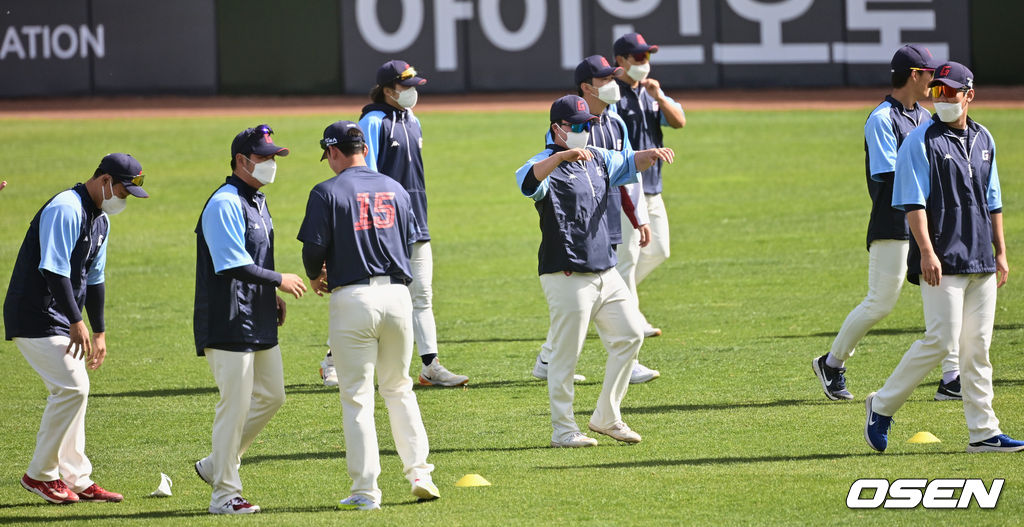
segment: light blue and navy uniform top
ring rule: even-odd
[[[109,233],[109,219],[94,203],[83,183],[55,195],[40,209],[32,220],[17,257],[5,299],[3,311],[6,339],[21,338],[42,338],[54,336],[70,336],[70,324],[82,320],[81,311],[84,306],[89,310],[90,322],[94,332],[103,332],[102,307],[107,241]],[[67,291],[52,291],[54,279],[47,280],[47,273],[61,281],[68,280],[70,285]]]
[[[664,147],[662,125],[669,125],[661,112],[659,103],[646,90],[642,85],[638,84],[636,89],[618,79],[614,79],[619,85],[621,97],[617,103],[609,107],[611,112],[617,114],[626,124],[631,147],[637,151]],[[653,195],[662,193],[662,160],[659,159],[649,168],[642,173],[644,193]],[[672,105],[680,106],[673,99],[664,96]]]
[[[303,244],[303,261],[308,277],[320,276],[322,263],[327,262],[327,285],[330,290],[343,286],[369,283],[369,277],[389,276],[394,284],[407,284],[411,283],[410,245],[418,239],[412,201],[401,184],[367,167],[358,166],[348,168],[336,176],[316,185],[310,192],[303,221],[297,237]]]
[[[367,165],[378,172],[388,176],[400,183],[408,193],[412,202],[417,224],[417,241],[429,241],[430,237],[427,220],[427,198],[425,189],[424,168],[421,154],[423,142],[420,123],[410,109],[399,109],[387,104],[374,103],[364,106],[358,125],[364,134],[368,152],[365,157]]]
[[[592,124],[588,141],[588,145],[615,151],[632,151],[625,124],[619,116],[611,112],[606,108]],[[606,218],[611,244],[615,246],[622,243],[622,233],[620,217],[623,199],[630,199],[624,187],[618,187],[618,191],[609,192],[609,202],[606,214]],[[550,127],[545,138],[546,144],[553,144]]]
[[[196,227],[197,249],[194,319],[194,335],[197,354],[203,356],[205,347],[229,351],[250,352],[268,349],[278,345],[276,289],[281,284],[281,275],[274,271],[274,239],[273,224],[264,194],[246,183],[236,175],[231,175],[208,199]],[[232,271],[255,268],[256,273],[246,273],[252,278],[242,279]]]
[[[894,240],[908,240],[910,236],[904,212],[892,207],[893,176],[895,169],[898,149],[909,133],[930,117],[930,113],[916,102],[912,108],[905,108],[902,103],[889,95],[869,115],[864,126],[864,138],[866,177],[868,190],[872,203],[866,242],[869,249],[872,242],[879,239]]]
[[[966,130],[960,131],[950,127],[936,116],[912,131],[904,141],[897,155],[892,206],[905,211],[925,209],[929,233],[935,254],[940,261],[943,274],[994,273],[996,269],[993,246],[991,214],[1002,213],[1001,193],[996,160],[996,148],[993,138],[986,128],[968,118]],[[911,238],[907,277],[912,283],[919,284],[921,254],[915,239]]]
[[[538,255],[538,270],[540,275],[557,272],[577,272],[592,273],[604,271],[617,265],[616,254],[611,245],[606,217],[611,187],[638,182],[633,151],[618,152],[596,147],[586,147],[595,155],[591,162],[561,162],[544,181],[537,181],[533,169],[535,164],[566,148],[550,143],[544,151],[534,156],[516,171],[517,185],[524,196],[532,198],[539,214],[542,237]]]

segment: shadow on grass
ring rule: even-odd
[[[640,407],[623,407],[621,411],[625,413],[650,414],[661,413],[718,410],[723,410],[747,408],[766,408],[796,406],[812,406],[833,405],[837,403],[821,400],[791,399],[759,402],[720,403],[702,404],[687,404],[663,405]]]
[[[300,452],[285,454],[269,454],[248,456],[243,458],[243,464],[255,464],[263,462],[285,461],[320,460],[340,460],[345,458],[345,451]],[[430,454],[466,453],[479,452],[512,452],[534,450],[550,450],[548,445],[532,445],[530,446],[498,447],[492,447],[440,448],[430,448]],[[381,449],[380,456],[398,456],[397,450],[389,449]]]
[[[773,456],[753,456],[681,459],[665,459],[630,461],[606,463],[554,466],[540,466],[535,468],[546,470],[599,469],[633,468],[679,466],[705,466],[803,461],[815,461],[857,458],[878,457],[883,455],[875,452],[861,452],[857,453],[829,453],[792,456],[779,455]],[[922,452],[911,452],[895,454],[884,454],[888,456],[898,456],[945,455],[966,454],[961,450],[959,451]]]
[[[217,394],[218,390],[216,386],[210,386],[208,387],[176,388],[170,388],[150,390],[144,390],[109,393],[90,393],[88,397],[93,398],[120,397],[137,397],[141,398],[164,397],[187,396]]]
[[[495,337],[491,338],[463,339],[439,339],[437,344],[457,344],[480,343],[515,342],[543,343],[545,339],[536,337],[526,338],[506,338]]]
[[[75,514],[73,510],[84,507],[88,509],[89,505],[76,504],[62,506],[70,513],[60,519],[50,516],[37,518],[20,516],[0,516],[0,524],[19,523],[50,523],[58,521],[70,521],[74,520],[83,521],[161,519],[207,517],[211,516],[207,510],[179,511],[158,511],[118,513],[83,514]],[[338,513],[334,506],[312,506],[308,507],[278,507],[264,508],[260,511],[259,516],[289,513],[310,513],[321,512]],[[13,504],[4,507],[18,507],[23,505]],[[53,507],[44,503],[39,505],[45,507]],[[22,506],[27,507],[35,505],[26,503]]]
[[[923,336],[925,330],[924,327],[915,327],[911,328],[893,328],[873,329],[867,334],[888,336],[912,334],[919,334]],[[797,339],[823,337],[828,337],[833,338],[838,334],[834,330],[827,332],[820,332],[803,335],[781,335],[760,337],[760,340],[779,339]],[[1024,324],[1018,323],[1012,324],[994,324],[993,331],[1007,331],[1024,329]]]

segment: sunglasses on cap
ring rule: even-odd
[[[963,92],[965,93],[971,89],[966,86],[959,88],[955,88],[942,84],[930,87],[931,96],[934,98],[944,97],[949,98],[955,98],[958,92]]]
[[[397,76],[395,80],[396,82],[410,79],[416,76],[417,72],[414,67],[410,66]]]
[[[136,186],[142,187],[144,181],[145,175],[141,174],[133,176],[129,175],[111,175],[121,180],[129,182]]]
[[[645,52],[641,53],[635,53],[628,55],[638,62],[643,62],[649,60],[650,56],[650,52]]]
[[[252,136],[261,136],[274,133],[270,126],[265,124],[261,124],[253,128],[249,135]]]
[[[591,128],[592,121],[587,121],[583,123],[573,124],[565,122],[559,123],[563,126],[567,126],[570,127],[571,131],[575,133],[585,132],[589,132]]]

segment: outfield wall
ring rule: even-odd
[[[941,59],[949,58],[974,66],[981,83],[988,73],[999,83],[1020,83],[1024,78],[1023,58],[1011,55],[1013,23],[1024,15],[1024,2],[1009,0],[568,0],[305,0],[285,3],[269,0],[176,0],[169,2],[130,0],[5,0],[0,6],[0,97],[129,94],[363,94],[372,86],[375,68],[389,58],[403,57],[430,79],[430,91],[451,92],[571,89],[571,70],[583,56],[598,53],[610,56],[614,37],[636,29],[661,48],[653,59],[656,75],[667,87],[676,89],[879,85],[888,83],[888,61],[894,49],[906,41],[925,44]]]

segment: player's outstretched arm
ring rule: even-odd
[[[670,163],[674,162],[674,151],[669,148],[654,148],[636,152],[634,160],[637,170],[642,172],[653,165],[658,159]]]

